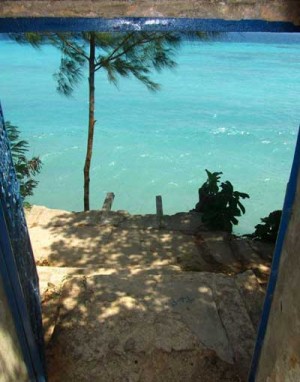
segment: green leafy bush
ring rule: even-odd
[[[209,229],[216,230],[223,230],[228,232],[232,232],[232,226],[238,224],[238,217],[245,213],[245,208],[240,201],[240,199],[250,198],[248,194],[235,191],[232,184],[228,181],[223,182],[219,185],[222,172],[212,172],[205,170],[208,177],[206,181],[199,189],[199,201],[195,207],[195,211],[202,213],[202,221]]]
[[[255,226],[255,230],[253,234],[249,235],[255,240],[257,240],[270,242],[275,243],[277,238],[279,228],[282,214],[282,210],[276,210],[272,212],[266,217],[260,219],[263,224],[259,224]]]
[[[33,178],[41,171],[42,162],[39,157],[33,157],[29,159],[25,156],[29,150],[29,145],[27,141],[20,139],[20,133],[18,127],[13,125],[9,121],[5,122],[5,127],[8,137],[10,143],[10,147],[15,168],[17,176],[20,186],[20,193],[24,201],[26,197],[33,195],[33,191],[36,187],[39,182]]]

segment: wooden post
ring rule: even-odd
[[[114,199],[115,196],[113,192],[108,192],[105,199],[103,203],[102,210],[106,212],[111,211],[112,206]]]
[[[163,224],[162,225],[163,215],[163,209],[162,200],[162,196],[158,195],[157,197],[156,195],[156,212],[158,225],[159,229],[162,228]]]

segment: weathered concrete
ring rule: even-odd
[[[234,358],[241,375],[246,379],[255,342],[255,331],[252,323],[247,311],[241,295],[236,287],[234,279],[221,275],[215,275],[214,281],[215,297],[215,301],[219,308],[219,313],[233,349]]]
[[[235,278],[235,281],[238,287],[238,289],[243,298],[245,304],[255,330],[255,332],[258,328],[258,325],[260,321],[265,294],[264,291],[259,283],[257,278],[251,270],[238,274]]]
[[[11,312],[7,300],[3,287],[2,279],[0,275],[0,382],[29,382],[27,371],[20,348]]]
[[[242,238],[238,238],[230,241],[230,245],[235,257],[242,266],[242,268],[251,269],[255,272],[256,276],[259,280],[260,284],[262,284],[266,287],[268,280],[270,272],[270,264],[272,260],[274,248],[274,244],[268,243],[255,242],[250,240],[246,240]]]
[[[0,13],[2,17],[45,16],[61,16],[100,17],[171,17],[217,18],[234,20],[245,19],[260,19],[276,21],[290,21],[296,24],[300,25],[300,13],[299,0],[209,0],[160,0],[158,1],[150,0],[66,0],[62,1],[52,0],[2,0],[0,4]]]
[[[27,222],[37,265],[61,267],[85,267],[106,269],[112,273],[129,272],[133,273],[164,269],[196,271],[208,271],[234,273],[252,268],[264,283],[269,271],[270,260],[262,259],[258,253],[250,247],[249,241],[244,239],[236,239],[228,234],[220,232],[209,232],[205,231],[198,214],[188,213],[181,213],[164,217],[164,229],[158,229],[156,215],[131,215],[125,212],[117,212],[111,211],[104,213],[100,211],[73,213],[37,206],[33,206],[30,211],[26,212]]]
[[[210,273],[186,273],[170,275],[162,273],[154,276],[137,275],[124,277],[117,275],[74,276],[63,285],[58,319],[48,349],[48,365],[51,382],[60,381],[62,377],[66,381],[141,381],[145,382],[218,381],[245,381],[255,340],[255,332],[240,294],[233,279],[227,276]]]
[[[258,371],[257,382],[298,382],[300,379],[300,279],[299,275],[300,237],[300,175],[299,173],[296,199],[293,208],[281,257],[279,272],[268,324],[265,338],[262,350]]]
[[[230,236],[228,233],[220,232],[201,232],[198,234],[198,238],[202,239],[202,243],[206,246],[209,253],[216,262],[225,266],[233,267],[238,261],[234,256],[230,246]]]
[[[198,214],[176,214],[167,218],[165,228],[158,230],[156,215],[137,216],[124,212],[98,211],[71,213],[34,206],[26,214],[32,243],[38,267],[42,297],[43,318],[50,377],[51,381],[101,380],[154,382],[213,381],[245,381],[249,367],[264,293],[254,273],[264,261],[250,246],[248,240],[239,240],[239,245],[232,245],[237,239],[229,234],[205,231]],[[240,252],[243,247],[248,248],[252,255],[248,261],[242,261]]]

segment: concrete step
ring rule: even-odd
[[[255,343],[256,333],[251,320],[249,316],[243,296],[240,293],[235,282],[235,277],[229,277],[219,274],[213,274],[214,284],[214,299],[223,325],[232,348],[234,360],[238,368],[240,375],[246,380],[253,353]]]
[[[137,266],[129,268],[123,267],[115,268],[104,265],[98,268],[92,267],[81,268],[71,267],[55,267],[39,266],[37,267],[40,283],[40,290],[42,298],[44,314],[44,325],[47,342],[52,335],[55,323],[60,293],[63,283],[67,280],[73,277],[92,277],[111,276],[123,278],[130,278],[134,280],[142,278],[156,277],[160,280],[168,277],[172,277],[177,286],[184,281],[185,285],[181,285],[180,289],[185,290],[188,286],[190,281],[198,277],[202,278],[202,286],[212,293],[212,289],[206,281],[206,278],[214,278],[213,274],[205,278],[203,272],[198,273],[194,272],[182,273],[180,266],[167,266],[163,265],[147,269],[147,268]],[[230,293],[233,288],[232,281],[233,279],[243,300],[243,307],[245,306],[255,330],[259,323],[262,306],[264,298],[264,292],[252,271],[248,271],[237,275],[233,278],[229,279],[221,275],[221,280],[230,280]],[[214,285],[214,292],[216,295],[216,301],[220,301],[219,294],[223,287],[219,285]]]
[[[251,247],[250,242],[249,240],[242,238],[237,238],[236,240],[232,240],[230,244],[232,249],[235,256],[243,265],[247,267],[250,266],[254,266],[261,263],[263,261],[262,260],[258,253]]]
[[[156,214],[136,215],[132,215],[126,211],[117,211],[95,210],[76,212],[71,212],[54,209],[49,209],[43,206],[34,205],[29,209],[25,210],[28,227],[42,226],[44,228],[72,226],[82,226],[86,225],[90,226],[95,225],[99,226],[108,225],[125,229],[159,229],[161,226]],[[173,215],[163,215],[162,224],[164,229],[179,231],[189,234],[193,234],[204,228],[203,227],[200,214],[193,212],[180,212]]]
[[[228,233],[215,231],[210,232],[200,231],[196,236],[199,251],[200,251],[207,262],[215,265],[215,268],[225,272],[240,272],[242,269],[240,261],[235,256],[232,250],[231,245],[232,236]]]
[[[256,242],[243,238],[236,238],[230,241],[230,243],[234,256],[237,258],[244,270],[249,269],[253,270],[260,284],[266,286],[269,277],[271,264],[272,255],[274,247],[274,244]]]
[[[53,333],[57,318],[60,296],[63,284],[69,279],[73,277],[83,277],[117,275],[120,277],[132,277],[138,275],[146,277],[156,275],[178,274],[182,272],[180,266],[159,266],[148,269],[137,266],[128,268],[126,267],[116,269],[108,266],[102,265],[104,266],[96,268],[92,266],[83,268],[69,267],[61,267],[37,266],[41,299],[42,304],[43,320],[44,334],[45,342],[48,343]]]
[[[257,332],[261,316],[265,295],[265,290],[261,286],[256,276],[252,270],[248,270],[235,276],[235,282],[241,295],[243,299],[250,318],[254,328]]]
[[[183,270],[237,273],[247,269],[256,269],[256,276],[261,276],[260,282],[266,283],[268,275],[270,261],[265,259],[269,256],[269,250],[265,245],[258,243],[250,244],[246,239],[238,239],[224,232],[215,232],[199,231],[199,215],[191,213],[181,213],[170,216],[164,216],[166,229],[155,229],[155,215],[131,215],[125,212],[110,212],[93,211],[74,213],[64,211],[48,209],[44,207],[33,206],[27,216],[30,235],[37,264],[42,265],[66,267],[109,267],[122,268],[126,266],[133,267],[156,268],[161,265],[170,266],[180,265]],[[196,236],[191,234],[194,230],[198,232]]]
[[[79,275],[70,277],[64,282],[59,303],[60,308],[54,332],[47,350],[50,380],[59,381],[58,371],[63,367],[65,380],[80,381],[84,376],[90,380],[108,381],[136,380],[137,376],[144,381],[194,381],[196,375],[199,380],[223,381],[224,373],[231,376],[231,381],[243,380],[249,367],[255,339],[255,331],[250,319],[242,296],[233,277],[205,272],[182,272],[170,274],[163,272],[159,274],[143,274],[125,275],[117,274]]]
[[[180,264],[184,270],[191,270],[208,271],[212,269],[211,265],[206,262],[196,244],[194,236],[178,232],[151,229],[147,230],[118,228],[110,226],[91,226],[55,227],[54,231],[38,226],[30,228],[30,233],[34,254],[38,265],[62,267],[88,267],[93,266],[97,268],[104,266],[117,268],[138,266],[146,268],[156,268],[163,265],[168,266],[174,266]]]

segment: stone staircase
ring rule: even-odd
[[[158,223],[155,215],[136,216],[123,212],[111,212],[91,211],[87,213],[73,213],[34,206],[27,214],[27,221],[38,268],[43,305],[45,335],[47,346],[47,357],[50,381],[130,381],[134,382],[245,381],[249,368],[264,297],[264,288],[268,277],[272,248],[260,245],[222,233],[212,233],[205,230],[197,214],[182,213],[166,217]]]

